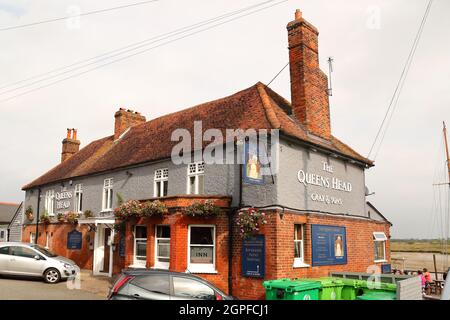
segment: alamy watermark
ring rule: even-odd
[[[172,162],[177,165],[203,161],[207,164],[236,164],[257,163],[261,176],[278,174],[279,164],[279,129],[223,129],[211,128],[204,131],[202,121],[194,121],[193,132],[183,128],[176,129],[171,133],[171,142],[179,142],[172,148],[171,155]]]

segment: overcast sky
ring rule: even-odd
[[[362,154],[367,155],[396,85],[428,2],[424,0],[291,0],[274,7],[68,80],[7,101],[1,101],[26,89],[0,94],[0,201],[22,201],[24,197],[21,187],[60,162],[61,142],[68,127],[78,129],[82,147],[91,141],[113,133],[114,113],[119,107],[127,107],[141,112],[149,119],[234,93],[261,81],[267,84],[288,60],[286,24],[293,19],[295,9],[300,7],[305,18],[320,30],[320,57],[322,69],[327,70],[326,60],[330,56],[334,57],[333,90],[331,109],[333,134]],[[450,121],[450,18],[450,0],[435,0],[389,130],[376,161],[376,166],[367,171],[366,183],[373,195],[368,198],[394,225],[393,237],[425,237],[438,236],[432,213],[434,173],[438,162],[436,151],[442,141],[442,120]],[[64,66],[216,16],[258,3],[263,0],[193,0],[187,1],[161,0],[154,3],[86,16],[76,20],[62,21],[0,32],[0,87],[59,67]],[[59,17],[132,3],[139,0],[56,1],[44,0],[0,0],[0,28]],[[289,74],[287,68],[270,87],[290,100]],[[32,88],[48,83],[35,84]],[[444,166],[443,157],[439,165]]]

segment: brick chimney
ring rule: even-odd
[[[328,86],[328,79],[326,75],[319,67],[318,46],[318,30],[303,18],[300,10],[296,10],[295,15],[295,20],[290,22],[287,26],[288,34],[291,89],[291,101],[293,113],[298,120],[304,125],[308,132],[326,139],[331,139],[329,100],[327,92]]]
[[[116,140],[129,128],[146,122],[146,118],[138,112],[131,110],[127,110],[121,107],[115,114],[115,123],[114,140]]]
[[[75,129],[67,129],[67,137],[62,141],[62,145],[61,162],[65,161],[71,157],[76,153],[79,151],[80,143],[80,142],[77,138],[77,130]]]

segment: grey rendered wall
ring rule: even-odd
[[[314,210],[335,213],[342,213],[365,216],[365,186],[364,169],[361,167],[343,160],[336,158],[298,146],[280,139],[280,162],[277,187],[278,203],[287,206],[307,210]],[[299,170],[331,178],[335,177],[352,184],[352,191],[348,192],[312,185],[305,186],[299,182],[297,174]],[[313,201],[311,197],[312,193],[320,194],[342,199],[343,204],[341,205]],[[334,173],[328,173],[323,170],[323,161],[333,166]]]
[[[17,214],[14,218],[10,225],[9,234],[9,241],[14,242],[21,242],[22,240],[22,236],[23,216],[24,209],[23,204],[22,204],[18,210],[19,210]]]

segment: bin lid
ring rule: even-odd
[[[374,290],[380,290],[391,291],[395,292],[397,289],[397,284],[378,282],[380,283],[371,282],[373,281],[361,280],[357,280],[356,285],[357,287],[362,288],[366,288]]]
[[[320,282],[314,281],[297,280],[285,279],[275,280],[265,281],[263,284],[266,289],[282,289],[288,292],[304,291],[306,290],[319,289],[321,286]]]
[[[304,279],[310,281],[315,281],[320,282],[322,288],[323,287],[337,287],[345,285],[343,284],[345,283],[341,279],[326,277],[322,277],[324,278],[312,278]]]
[[[396,295],[395,293],[383,292],[371,292],[367,293],[357,297],[357,300],[396,300]]]

